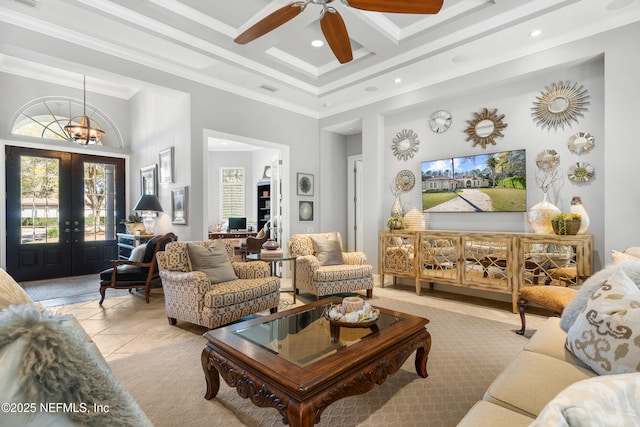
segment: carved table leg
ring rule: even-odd
[[[208,400],[215,397],[219,391],[220,385],[220,378],[218,370],[209,361],[209,355],[208,350],[209,349],[205,348],[202,353],[201,357],[201,361],[205,376],[206,384],[206,392],[204,397]]]
[[[312,427],[315,423],[315,415],[316,411],[313,405],[303,402],[297,402],[291,399],[287,407],[287,418],[291,427]]]
[[[417,374],[425,379],[428,375],[426,366],[431,346],[431,336],[429,332],[425,329],[425,333],[426,337],[424,346],[418,348],[416,352],[415,361],[415,366]]]

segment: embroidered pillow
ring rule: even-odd
[[[205,273],[213,284],[234,280],[238,278],[235,273],[228,255],[225,243],[221,240],[217,240],[207,248],[193,243],[187,243],[187,247],[192,270],[196,271],[201,271]]]
[[[588,301],[584,310],[580,313],[568,332],[566,343],[567,349],[596,372],[601,375],[627,373],[640,371],[640,291],[635,284],[622,270],[618,270],[615,274],[605,281],[603,285],[597,290]]]
[[[590,427],[594,426],[611,427],[640,425],[640,406],[637,401],[640,394],[640,373],[600,376],[576,382],[562,391],[546,405],[533,423],[529,427],[567,426],[578,427]]]
[[[314,248],[314,254],[322,266],[345,264],[344,263],[341,244],[338,240],[324,238],[320,236],[310,235],[311,240]]]

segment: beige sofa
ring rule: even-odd
[[[151,423],[134,400],[119,384],[96,345],[73,316],[55,313],[34,302],[6,271],[0,269],[0,401],[3,405],[0,417],[0,426],[112,426],[151,427]]]
[[[566,307],[562,318],[549,318],[533,335],[523,349],[488,388],[482,400],[476,403],[458,425],[464,427],[571,426],[612,426],[640,425],[640,352],[640,259],[611,264],[586,281],[574,299]]]
[[[175,324],[177,320],[185,321],[213,329],[264,310],[277,311],[280,293],[280,278],[271,276],[269,264],[261,261],[243,263],[234,261],[234,248],[232,243],[228,241],[207,240],[190,242],[172,242],[166,245],[165,251],[159,251],[156,255],[165,298],[166,313],[170,323]],[[206,248],[221,242],[225,242],[227,257],[238,279],[213,284],[208,276],[203,271],[193,270],[187,247],[190,243]]]

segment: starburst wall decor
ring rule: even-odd
[[[584,117],[584,112],[588,111],[586,106],[590,104],[588,100],[590,96],[587,91],[582,85],[568,81],[561,81],[547,86],[536,99],[533,104],[532,111],[532,117],[537,126],[541,126],[543,130],[546,128],[555,130],[559,127],[563,129],[565,125],[571,126],[572,122],[578,123],[578,117]]]

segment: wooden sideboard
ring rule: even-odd
[[[444,284],[512,295],[513,313],[517,312],[517,304],[520,287],[535,285],[559,285],[580,284],[592,274],[593,254],[593,237],[589,235],[564,236],[523,233],[493,232],[489,233],[429,230],[419,231],[396,230],[392,231],[384,230],[380,233],[380,271],[382,287],[386,276],[394,276],[394,284],[397,277],[415,279],[416,295],[420,294],[421,282]]]

